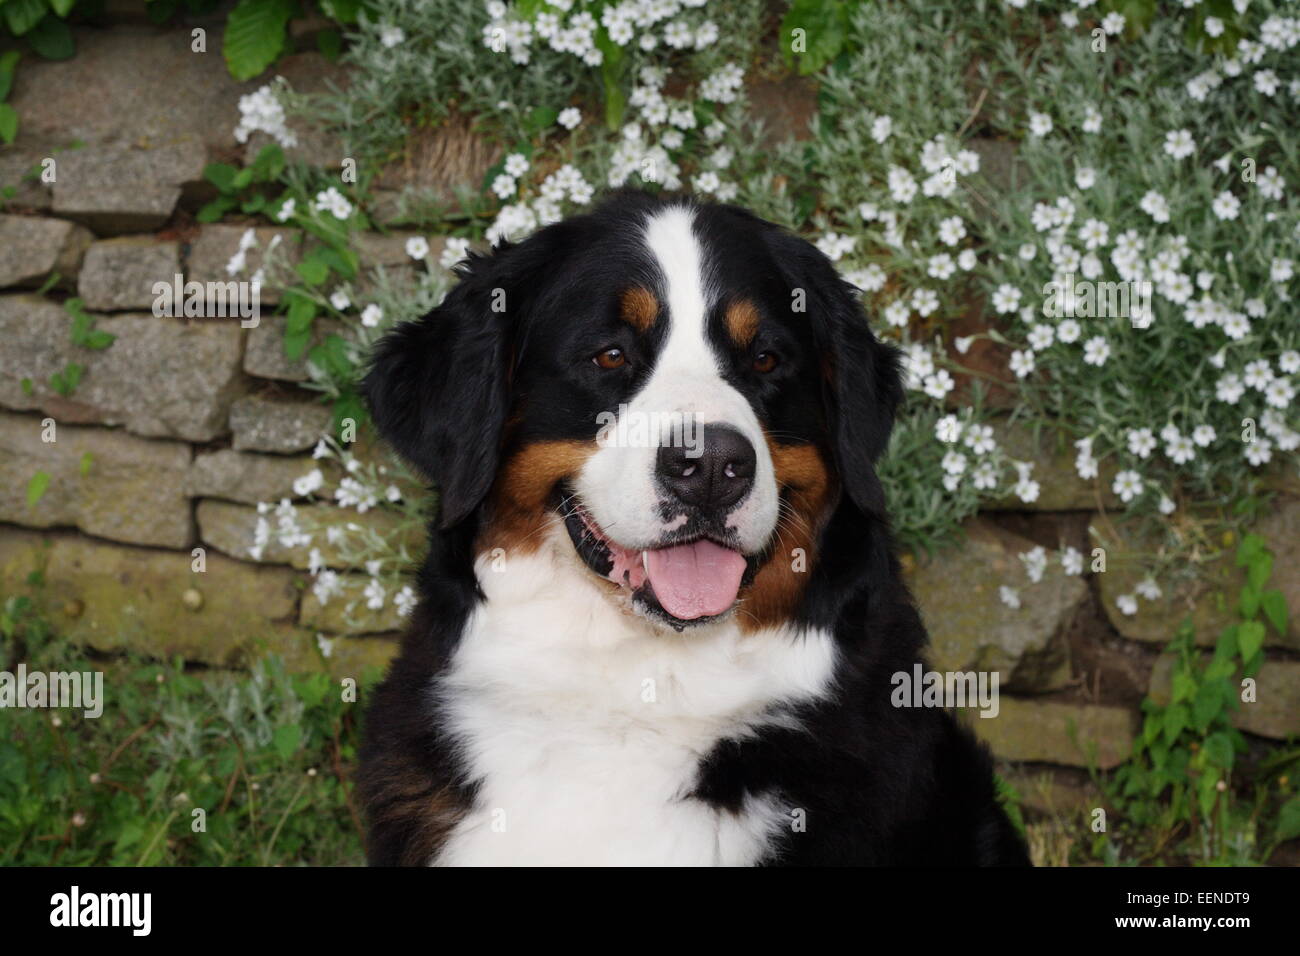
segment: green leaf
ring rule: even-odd
[[[222,196],[217,199],[205,204],[196,215],[197,221],[201,223],[210,223],[219,221],[228,211],[236,205],[236,201],[228,196]]]
[[[7,145],[12,143],[16,136],[18,125],[18,115],[12,106],[6,103],[0,103],[0,140]]]
[[[74,392],[80,381],[84,367],[76,363],[68,363],[61,372],[55,373],[51,376],[51,386],[60,396],[67,397]]]
[[[1300,795],[1292,798],[1282,806],[1279,812],[1275,839],[1279,842],[1290,840],[1300,837]]]
[[[794,0],[782,22],[780,30],[780,44],[787,63],[791,65],[798,63],[798,71],[802,76],[816,73],[838,56],[844,46],[849,26],[848,9],[846,3],[823,0]]]
[[[250,167],[254,181],[261,182],[271,181],[279,177],[285,166],[286,162],[285,155],[282,147],[275,143],[271,143],[264,146],[259,152]]]
[[[328,16],[338,22],[348,24],[356,22],[363,0],[321,0],[321,10]]]
[[[253,78],[271,65],[284,48],[287,24],[293,12],[293,0],[240,0],[228,16],[223,42],[223,54],[232,77],[240,81]]]
[[[26,496],[28,508],[34,508],[45,493],[51,479],[49,474],[39,470],[30,479],[27,487]]]
[[[1249,621],[1240,625],[1238,629],[1238,640],[1242,659],[1248,661],[1253,658],[1262,646],[1265,638],[1265,628],[1261,622]]]
[[[1182,704],[1169,707],[1165,712],[1162,727],[1165,738],[1170,744],[1174,743],[1183,730],[1187,727],[1189,719],[1188,709]]]
[[[21,51],[11,50],[0,55],[0,101],[6,99],[11,89],[16,66],[21,57]]]
[[[295,271],[309,286],[319,285],[327,280],[329,276],[329,267],[319,258],[314,256],[305,259],[296,266]]]
[[[34,51],[47,60],[67,60],[75,54],[75,43],[70,29],[64,21],[51,14],[45,17],[39,24],[26,35],[25,39]]]
[[[58,16],[65,19],[71,11],[77,0],[49,0],[51,7]]]
[[[222,193],[230,193],[234,191],[233,181],[238,171],[236,167],[227,163],[210,163],[204,169],[203,176]]]
[[[1267,619],[1279,635],[1285,635],[1288,627],[1288,609],[1285,597],[1280,590],[1274,589],[1263,593],[1260,603]]]
[[[34,387],[32,379],[28,377],[24,377],[20,382],[20,387],[24,394],[30,397],[34,391]]]
[[[79,467],[79,471],[82,478],[88,475],[93,463],[93,457],[88,451],[81,456]]]
[[[294,724],[292,725],[282,725],[276,728],[273,734],[272,743],[274,748],[281,760],[286,760],[294,754],[300,745],[302,735],[301,726]]]
[[[31,30],[45,15],[47,9],[44,0],[10,0],[4,6],[4,13],[11,32],[16,36],[21,36]]]

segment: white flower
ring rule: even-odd
[[[572,130],[581,124],[582,117],[581,111],[576,107],[569,107],[559,112],[557,119],[558,124],[569,130]]]
[[[1246,443],[1244,451],[1245,456],[1250,464],[1255,467],[1265,464],[1271,460],[1272,442],[1267,438],[1260,438],[1255,441]]]
[[[1127,433],[1127,444],[1130,452],[1140,458],[1147,458],[1156,447],[1157,442],[1150,428],[1129,429]]]
[[[1175,503],[1168,496],[1162,495],[1158,505],[1159,510],[1162,514],[1167,515],[1172,514],[1176,509]]]
[[[410,585],[405,585],[394,596],[394,605],[400,617],[407,617],[410,615],[417,603],[416,595]]]
[[[1066,575],[1076,576],[1081,574],[1083,570],[1083,557],[1080,551],[1072,546],[1068,546],[1062,553],[1060,558],[1062,569]]]
[[[323,486],[324,480],[322,472],[318,469],[313,469],[312,471],[300,477],[293,482],[293,490],[296,496],[305,497]]]
[[[894,201],[904,204],[909,203],[916,194],[918,186],[915,180],[908,171],[898,166],[891,166],[888,172],[888,188]]]
[[[1020,609],[1021,603],[1018,590],[1005,585],[999,587],[999,597],[1003,604],[1013,609]]]
[[[512,177],[519,178],[531,167],[528,161],[521,153],[513,153],[507,156],[503,167],[505,172]]]
[[[971,425],[967,431],[965,443],[976,455],[984,455],[996,449],[996,443],[993,438],[993,430],[991,426],[983,425]]]
[[[941,466],[944,471],[951,475],[959,475],[965,472],[967,464],[967,460],[966,456],[956,451],[948,451],[944,456],[941,462]]]
[[[1288,258],[1275,258],[1271,261],[1270,270],[1270,279],[1273,283],[1280,284],[1285,283],[1290,281],[1294,274],[1293,261]]]
[[[1217,436],[1215,429],[1211,426],[1207,424],[1200,424],[1192,431],[1192,440],[1200,447],[1207,447],[1214,441]]]
[[[1121,498],[1123,502],[1128,503],[1142,492],[1142,483],[1141,476],[1134,470],[1125,470],[1117,474],[1112,485],[1112,491]]]
[[[352,215],[353,209],[351,203],[334,187],[332,186],[316,195],[314,207],[317,211],[327,211],[337,219],[346,220]]]
[[[950,255],[944,253],[931,256],[927,263],[927,273],[930,277],[942,280],[949,278],[956,270],[956,264]]]
[[[1078,239],[1084,242],[1088,249],[1095,249],[1107,244],[1109,237],[1109,225],[1097,219],[1088,219],[1078,231]]]
[[[1075,180],[1076,186],[1081,190],[1086,190],[1091,188],[1096,183],[1096,171],[1091,167],[1085,167],[1076,168]]]
[[[1293,374],[1300,371],[1300,352],[1293,350],[1287,350],[1280,355],[1278,359],[1279,369],[1286,374]]]
[[[1287,378],[1273,378],[1264,389],[1264,396],[1268,405],[1277,408],[1287,408],[1290,404],[1295,395],[1295,389]]]
[[[1260,391],[1264,390],[1273,378],[1273,373],[1266,359],[1260,359],[1248,363],[1243,370],[1243,381],[1246,386]]]
[[[1234,373],[1228,373],[1220,378],[1216,384],[1216,398],[1220,401],[1230,405],[1235,405],[1245,392],[1245,388],[1239,376]]]
[[[1010,358],[1010,367],[1017,378],[1025,378],[1035,370],[1035,360],[1033,351],[1026,351],[1014,350]]]
[[[386,48],[392,48],[402,43],[405,39],[404,32],[398,27],[387,25],[380,25],[380,42]]]
[[[1059,323],[1056,332],[1056,337],[1059,342],[1066,344],[1071,344],[1076,341],[1081,333],[1082,328],[1079,322],[1073,319],[1065,319]]]
[[[494,178],[491,187],[492,191],[501,199],[507,199],[513,197],[516,191],[517,185],[515,178],[505,173],[501,173]]]
[[[332,293],[329,300],[332,307],[338,311],[343,311],[350,307],[351,302],[346,292],[342,289],[338,289]]]
[[[378,610],[383,608],[386,596],[385,590],[378,578],[371,578],[363,592],[366,602],[367,609]]]
[[[1179,129],[1165,133],[1164,151],[1175,159],[1183,159],[1195,152],[1195,143],[1188,129]]]
[[[1051,325],[1039,323],[1032,327],[1027,338],[1029,345],[1035,352],[1042,351],[1052,345],[1055,337],[1055,331]]]
[[[360,317],[362,324],[367,327],[376,327],[382,321],[383,313],[381,307],[376,304],[371,303],[362,310]]]
[[[968,234],[960,216],[952,216],[942,220],[939,225],[938,234],[941,241],[947,245],[955,246]]]
[[[1170,218],[1170,212],[1167,200],[1157,192],[1153,190],[1146,192],[1139,203],[1139,208],[1148,214],[1158,223],[1168,223]]]
[[[1167,456],[1171,458],[1176,464],[1185,464],[1195,458],[1195,450],[1192,439],[1188,436],[1180,435],[1167,442],[1165,451]]]
[[[912,306],[922,318],[929,315],[940,305],[938,295],[932,290],[924,288],[919,288],[913,291],[912,300]]]
[[[459,262],[467,258],[469,250],[469,240],[462,237],[451,237],[446,239],[444,249],[439,261],[440,267],[450,270]]]
[[[1053,128],[1053,122],[1051,116],[1047,114],[1033,111],[1030,111],[1029,118],[1030,118],[1029,127],[1030,134],[1036,138],[1040,138],[1049,134]]]
[[[1110,356],[1110,346],[1104,337],[1096,336],[1084,342],[1084,355],[1083,359],[1086,364],[1102,367]]]
[[[1085,117],[1081,126],[1083,132],[1091,134],[1095,134],[1100,132],[1102,124],[1102,115],[1093,105],[1089,104],[1085,107]]]
[[[1135,591],[1141,596],[1149,600],[1153,601],[1158,599],[1162,596],[1162,592],[1158,585],[1152,577],[1148,576],[1135,586]]]
[[[963,428],[955,415],[949,414],[941,418],[936,422],[935,433],[939,441],[946,443],[952,443],[957,441]]]
[[[1222,35],[1224,31],[1224,23],[1222,19],[1212,16],[1207,16],[1204,21],[1204,27],[1206,34],[1210,37],[1217,37]]]
[[[977,257],[975,252],[970,249],[964,249],[957,257],[958,266],[965,271],[971,271],[977,264]]]
[[[424,260],[429,254],[430,249],[428,241],[422,236],[414,236],[407,239],[405,245],[405,251],[408,256],[418,261]]]
[[[1117,12],[1111,12],[1104,17],[1101,22],[1101,26],[1107,35],[1117,35],[1121,33],[1125,27],[1126,19],[1124,15]]]
[[[1240,201],[1230,192],[1225,190],[1216,196],[1211,205],[1211,209],[1217,218],[1221,220],[1233,220],[1237,218],[1241,207]]]
[[[1027,552],[1022,552],[1018,556],[1025,567],[1027,575],[1032,582],[1036,583],[1040,582],[1047,567],[1047,558],[1046,549],[1041,546],[1037,546]]]
[[[296,207],[296,201],[291,197],[285,200],[275,218],[280,222],[286,222],[293,214]]]
[[[1135,615],[1138,609],[1137,599],[1134,595],[1130,594],[1121,595],[1116,598],[1116,604],[1121,613],[1127,616],[1131,616]]]
[[[1269,165],[1257,177],[1256,185],[1259,190],[1266,198],[1276,201],[1281,200],[1284,194],[1285,180],[1274,166]]]
[[[876,118],[872,123],[871,136],[878,143],[883,143],[890,135],[892,131],[892,120],[888,115],[883,115]]]
[[[996,289],[992,298],[992,303],[995,311],[1001,314],[1014,313],[1019,307],[1021,296],[1020,290],[1009,284],[1003,283]]]

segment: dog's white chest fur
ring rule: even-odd
[[[771,630],[742,634],[732,621],[671,635],[616,607],[605,588],[554,535],[534,556],[480,561],[477,573],[488,600],[472,615],[451,665],[435,686],[441,713],[470,779],[480,783],[473,809],[455,826],[434,863],[452,865],[745,865],[759,861],[779,830],[792,824],[791,810],[776,793],[750,795],[740,813],[723,812],[688,796],[698,782],[698,765],[720,739],[739,736],[764,723],[791,720],[775,705],[818,697],[828,691],[834,666],[834,647],[827,633]]]

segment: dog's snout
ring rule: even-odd
[[[753,485],[756,465],[755,449],[748,439],[732,427],[720,425],[706,425],[702,431],[702,441],[697,449],[682,446],[662,447],[658,452],[657,473],[662,484],[683,503],[705,510],[727,509],[743,498]]]

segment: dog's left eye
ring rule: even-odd
[[[617,369],[627,364],[627,359],[625,354],[620,348],[608,348],[596,354],[592,359],[593,363],[603,369]]]
[[[774,370],[779,362],[777,355],[773,352],[764,351],[758,354],[754,359],[752,364],[754,371],[765,374]]]

